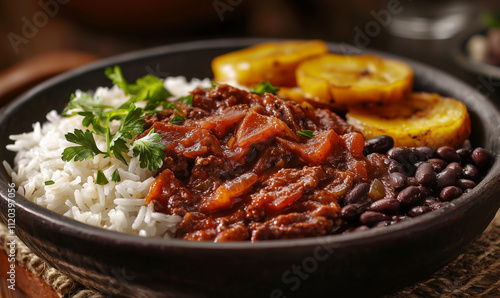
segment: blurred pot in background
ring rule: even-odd
[[[463,0],[415,0],[413,1],[408,1],[402,4],[398,12],[392,16],[392,20],[388,27],[389,32],[396,36],[414,39],[446,39],[451,38],[468,27],[477,19],[478,5],[477,1]],[[387,0],[387,6],[395,1]]]

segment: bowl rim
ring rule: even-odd
[[[144,237],[136,235],[123,233],[89,225],[67,217],[38,205],[16,192],[16,208],[20,208],[38,218],[45,225],[58,228],[59,233],[97,243],[105,240],[116,244],[133,247],[137,246],[160,250],[171,248],[217,250],[280,249],[292,247],[309,247],[324,244],[343,246],[375,240],[382,241],[390,239],[409,237],[415,233],[420,233],[434,226],[444,224],[450,216],[457,215],[465,211],[476,203],[475,197],[480,197],[488,190],[487,186],[493,186],[500,192],[500,162],[496,152],[492,152],[495,160],[486,176],[473,190],[439,209],[390,226],[352,233],[294,239],[268,240],[253,242],[248,241],[219,243],[186,241],[181,239],[167,239],[156,237]],[[169,55],[174,53],[225,48],[239,48],[258,43],[285,39],[252,38],[224,38],[186,42],[156,47],[127,53],[99,60],[59,75],[41,83],[18,97],[0,110],[0,120],[6,114],[10,113],[19,106],[32,99],[40,92],[52,86],[74,77],[99,69],[103,70],[107,66],[118,65],[122,62],[138,60],[147,57]],[[461,88],[472,89],[472,87],[444,72],[416,61],[395,55],[368,49],[361,52],[370,53],[400,60],[408,63],[418,72],[433,73],[438,75],[449,83]],[[500,127],[500,114],[493,104],[482,95],[477,93],[476,99],[480,101],[498,121]],[[0,178],[0,195],[3,200],[7,200],[7,182]],[[327,41],[330,51],[339,51],[340,44]],[[495,141],[500,144],[500,140]]]

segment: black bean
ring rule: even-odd
[[[393,216],[392,221],[393,219],[393,223],[396,223],[404,221],[411,218],[411,217],[403,215],[398,215],[400,216]]]
[[[433,186],[436,182],[436,174],[432,165],[426,162],[423,162],[417,169],[415,175],[415,177],[420,185],[429,186]]]
[[[415,165],[414,163],[415,169],[415,170],[419,168],[418,167],[423,163],[426,163],[423,161],[419,162],[418,161]]]
[[[387,153],[388,157],[389,157],[397,161],[406,160],[408,159],[409,151],[408,152],[407,148],[397,147],[393,147],[395,148],[391,148]]]
[[[369,191],[370,187],[370,184],[366,183],[361,183],[357,185],[351,190],[346,194],[343,201],[345,205],[354,204],[361,204],[365,203],[369,200],[371,200],[368,196]]]
[[[386,198],[374,202],[370,205],[369,210],[379,212],[386,214],[396,214],[399,210],[400,206],[400,202],[396,199],[392,198]]]
[[[408,182],[408,185],[414,186],[418,186],[419,185],[418,182],[417,178],[413,177],[409,177],[407,178]]]
[[[397,190],[402,189],[407,186],[407,177],[403,173],[397,172],[393,172],[395,173],[391,173],[388,178],[389,182],[389,183],[393,188]]]
[[[392,222],[388,220],[384,220],[386,221],[381,221],[374,225],[374,227],[383,227],[388,226],[392,224]]]
[[[399,163],[400,164],[401,168],[400,168],[401,170],[397,172],[400,172],[406,175],[407,176],[413,176],[415,171],[415,166],[409,163],[408,161],[404,160],[397,163]]]
[[[443,188],[441,192],[440,193],[440,199],[443,201],[450,201],[456,198],[457,198],[463,194],[463,191],[459,188],[456,186],[448,186],[444,188]]]
[[[447,202],[437,202],[437,201],[433,203],[428,205],[431,209],[436,210],[449,203]]]
[[[462,168],[460,164],[456,162],[451,162],[453,163],[448,164],[445,169],[446,170],[453,172],[455,176],[456,175],[458,177],[460,176],[462,172]]]
[[[414,174],[415,169],[414,164],[415,155],[414,150],[415,152],[417,151],[412,148],[407,148],[395,147],[391,149],[390,149],[387,154],[390,158],[398,162],[403,168],[403,173],[408,176],[413,176]]]
[[[416,149],[422,156],[426,160],[436,157],[436,151],[434,148],[426,146],[421,146],[423,147],[417,147]]]
[[[451,172],[447,171],[443,171],[437,175],[437,185],[438,189],[442,189],[445,187],[454,185],[456,182],[457,177],[452,174]]]
[[[448,165],[444,170],[437,174],[437,186],[440,190],[441,189],[445,187],[455,185],[456,181],[460,176],[462,172],[462,168],[458,163],[454,162]]]
[[[417,187],[420,189],[420,190],[422,194],[422,198],[426,198],[430,196],[431,196],[432,192],[428,187],[422,186],[421,185]]]
[[[407,163],[408,164],[404,165],[404,174],[408,176],[409,177],[410,177],[414,176],[416,168],[414,165]]]
[[[435,172],[439,172],[443,170],[447,165],[447,162],[441,159],[437,158],[431,158],[433,159],[429,159],[427,162],[433,166]]]
[[[391,173],[399,172],[400,173],[404,173],[405,171],[404,167],[399,163],[396,161],[392,159],[388,159],[389,163],[388,164],[388,172]]]
[[[479,169],[483,170],[488,168],[491,163],[492,159],[492,157],[490,153],[486,150],[484,148],[478,147],[472,152],[471,157],[474,162],[478,167]]]
[[[360,215],[364,210],[363,205],[359,204],[351,204],[342,208],[340,214],[341,218],[345,220],[354,220],[358,219]]]
[[[369,227],[365,225],[362,225],[357,227],[352,231],[354,232],[365,231],[370,229]]]
[[[369,196],[370,184],[366,183],[359,183],[339,201],[343,207],[340,212],[340,217],[346,222],[341,230],[346,233],[367,230],[371,227],[382,227],[397,223],[405,220],[440,208],[474,188],[494,159],[493,155],[483,148],[472,150],[470,146],[461,148],[456,150],[450,147],[441,147],[436,150],[430,147],[420,147],[412,148],[392,147],[392,138],[385,136],[382,136],[366,140],[364,154],[368,155],[372,153],[387,154],[385,165],[390,173],[387,181],[397,194],[396,198],[388,196],[375,201]]]
[[[447,146],[444,146],[437,149],[436,152],[441,158],[448,162],[460,162],[461,160],[460,156],[456,151],[456,150],[451,147]]]
[[[479,179],[480,175],[480,173],[478,169],[475,165],[471,164],[467,164],[463,167],[462,172],[462,176],[467,179],[474,180],[472,181],[476,181]]]
[[[417,206],[412,208],[408,211],[408,215],[412,217],[415,217],[433,210],[431,207],[427,206],[423,205],[425,206]]]
[[[474,181],[467,179],[457,179],[456,186],[457,186],[464,191],[467,189],[473,189],[475,186],[476,188],[476,183]]]
[[[462,164],[463,163],[468,163],[470,161],[471,157],[471,151],[469,149],[463,148],[459,148],[461,149],[456,150],[457,154],[460,156]]]
[[[390,149],[394,146],[394,141],[392,137],[385,135],[380,135],[382,136],[377,136],[369,139],[365,141],[365,145],[363,153],[365,156],[372,153],[377,153],[384,154]]]
[[[419,188],[415,186],[408,186],[400,192],[397,196],[397,200],[403,205],[407,206],[412,205],[417,202],[420,198],[421,196],[421,192]]]
[[[439,200],[435,197],[431,196],[428,197],[423,200],[423,205],[430,206],[430,204],[432,204],[438,201]]]
[[[417,165],[422,162],[427,160],[428,158],[426,153],[425,155],[423,151],[422,153],[418,148],[407,148],[408,152],[409,151],[407,160],[412,164],[415,165]]]
[[[377,223],[381,221],[390,220],[390,217],[387,215],[379,212],[371,211],[366,211],[360,215],[360,222],[365,225],[370,226],[372,226]]]

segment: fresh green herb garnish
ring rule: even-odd
[[[186,119],[186,118],[181,115],[177,114],[170,120],[170,123],[177,125],[183,124]]]
[[[133,156],[139,156],[141,165],[148,165],[149,169],[153,171],[161,167],[164,154],[156,149],[165,146],[153,142],[158,142],[162,138],[157,134],[151,131],[147,140],[156,140],[147,142],[142,141],[134,147],[135,142],[131,144],[131,140],[143,132],[145,122],[143,116],[158,113],[157,107],[161,106],[166,109],[175,109],[180,115],[182,111],[176,104],[165,101],[171,94],[165,87],[161,79],[150,74],[138,79],[135,84],[128,84],[119,66],[106,69],[105,74],[128,95],[131,95],[129,100],[118,108],[101,104],[102,100],[87,93],[81,93],[78,97],[73,95],[63,113],[67,117],[78,115],[83,116],[82,124],[89,129],[84,131],[77,129],[65,136],[68,141],[80,145],[66,148],[62,154],[62,160],[67,161],[84,161],[102,153],[105,157],[114,156],[127,165],[126,157],[127,153],[134,148],[144,146],[152,146],[152,150],[141,149]],[[106,149],[97,147],[94,135],[104,136],[106,140]],[[111,121],[120,123],[117,131],[111,129]],[[145,102],[145,108],[136,107],[136,102]]]
[[[166,109],[175,109],[178,113],[182,113],[182,111],[176,104],[172,103],[166,103],[162,106]]]
[[[89,130],[83,131],[79,129],[75,129],[73,133],[69,133],[65,135],[66,140],[73,143],[79,144],[81,146],[69,147],[64,150],[62,154],[62,159],[65,161],[69,161],[74,159],[76,161],[81,161],[89,159],[99,154],[105,154],[97,146],[94,139],[92,132]]]
[[[308,138],[313,138],[314,136],[314,132],[310,130],[301,130],[296,132],[299,133],[297,134],[304,136]]]
[[[128,112],[123,120],[117,133],[113,135],[110,133],[106,134],[112,138],[107,143],[108,147],[108,155],[112,153],[119,159],[126,164],[127,163],[123,155],[129,151],[127,144],[128,140],[132,139],[136,135],[140,134],[143,130],[146,121],[142,119],[144,114],[142,108],[136,108],[132,105]]]
[[[89,93],[83,93],[78,97],[74,94],[71,95],[69,103],[63,111],[63,116],[72,116],[78,114],[85,116],[83,113],[90,114],[96,113],[97,114],[101,112],[107,108],[112,108],[114,107],[103,105],[101,104],[102,100],[98,99],[94,99]],[[79,108],[85,112],[77,112],[69,113],[70,110],[74,110]],[[90,120],[83,120],[88,122]]]
[[[163,81],[159,78],[151,74],[149,74],[136,80],[136,84],[128,84],[124,77],[120,67],[118,66],[106,68],[105,72],[106,76],[115,84],[123,90],[126,95],[132,95],[130,100],[119,108],[126,108],[131,104],[140,101],[145,101],[147,102],[145,110],[152,110],[165,102],[165,99],[172,96],[170,92],[164,87]]]
[[[96,179],[96,183],[99,185],[105,185],[109,183],[108,179],[105,176],[102,170],[98,170],[97,173]]]
[[[119,174],[118,169],[116,169],[113,173],[111,179],[114,182],[120,182],[121,180],[121,178]]]
[[[115,67],[110,67],[106,68],[105,73],[105,74],[108,78],[112,80],[113,84],[116,84],[119,88],[123,90],[126,95],[130,94],[129,87],[129,85],[125,79],[122,72],[121,68],[118,66],[113,66]]]
[[[193,95],[191,94],[183,97],[180,97],[178,100],[179,102],[188,106],[192,106],[193,102]]]
[[[220,85],[221,84],[213,81],[211,81],[211,86],[212,88]]]
[[[46,185],[52,185],[56,183],[52,180],[48,180],[43,183]]]
[[[279,89],[279,88],[274,86],[274,85],[269,82],[265,81],[266,82],[262,82],[257,85],[255,85],[251,86],[251,92],[257,94],[261,95],[265,93],[270,93],[276,95],[276,93]]]
[[[135,140],[131,147],[133,151],[134,156],[141,156],[140,163],[141,168],[149,168],[152,172],[156,170],[162,166],[165,155],[163,151],[167,146],[166,146],[157,142],[161,140],[161,135],[154,132],[154,129],[151,129],[146,136],[140,139]]]

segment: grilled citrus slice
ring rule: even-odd
[[[349,110],[346,115],[347,121],[362,133],[366,139],[380,135],[388,135],[393,138],[396,146],[429,146],[435,148],[446,146],[458,147],[469,137],[471,130],[470,118],[465,105],[455,99],[442,97],[433,93],[413,93],[402,101],[382,106],[374,106],[363,108],[358,107]]]
[[[236,83],[245,86],[250,86],[264,81],[268,81],[277,86],[296,86],[295,71],[298,64],[304,60],[329,51],[324,41],[318,40],[305,41],[295,40],[294,41],[274,42],[263,43],[219,56],[213,59],[212,64],[212,70],[214,74],[214,80],[218,82]]]
[[[398,101],[412,90],[414,76],[412,68],[404,62],[382,58],[372,55],[358,55],[324,54],[300,63],[296,71],[297,84],[305,93],[321,102],[351,105],[362,103],[384,103]]]

